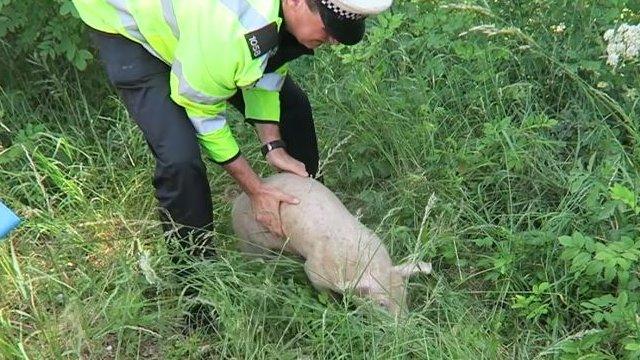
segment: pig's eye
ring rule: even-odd
[[[378,305],[381,307],[388,308],[389,306],[389,304],[387,302],[383,301],[379,301]]]

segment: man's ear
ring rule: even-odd
[[[398,265],[394,267],[394,270],[398,272],[404,279],[412,275],[417,273],[421,273],[430,274],[432,270],[432,266],[431,263],[421,262],[415,263],[407,263]]]
[[[305,0],[287,0],[283,1],[286,2],[289,7],[293,8],[298,7],[302,5],[306,5]]]

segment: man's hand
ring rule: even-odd
[[[272,166],[282,171],[290,172],[299,176],[305,177],[309,177],[309,175],[304,164],[290,156],[284,148],[278,148],[271,151],[267,153],[266,158],[268,163]]]
[[[299,203],[298,199],[279,190],[271,186],[264,184],[251,168],[245,158],[241,156],[231,163],[224,165],[224,169],[229,173],[247,194],[249,196],[256,219],[271,232],[278,236],[284,236],[280,216],[280,203],[283,202],[295,205]]]
[[[266,156],[267,162],[272,166],[279,170],[293,173],[300,176],[307,177],[309,176],[303,163],[295,159],[288,154],[285,149],[280,148],[269,151]],[[258,123],[256,126],[257,133],[262,143],[270,142],[281,138],[278,123]]]
[[[282,226],[280,215],[280,203],[282,202],[295,205],[299,203],[299,200],[292,196],[282,192],[274,187],[264,184],[263,184],[257,192],[249,195],[253,211],[257,221],[267,228],[272,233],[281,237],[285,236]]]

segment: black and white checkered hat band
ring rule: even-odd
[[[321,3],[340,17],[352,20],[357,20],[361,19],[365,17],[365,15],[353,13],[346,10],[340,8],[340,7],[329,0],[320,0]]]

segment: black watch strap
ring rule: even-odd
[[[264,157],[265,156],[266,156],[268,152],[269,152],[274,149],[281,148],[286,148],[286,143],[282,140],[275,140],[265,144],[261,147],[261,151]]]

